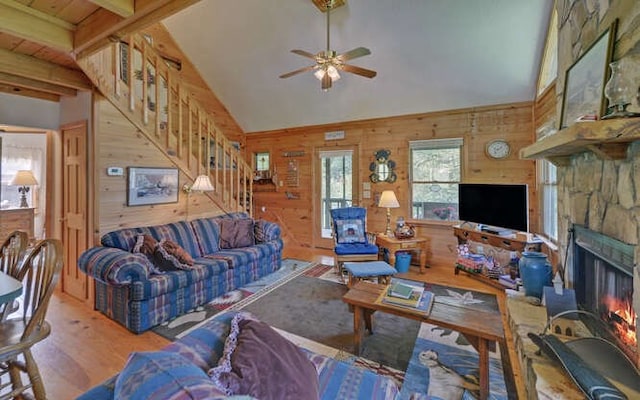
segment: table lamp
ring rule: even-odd
[[[18,170],[16,174],[10,184],[14,186],[19,186],[18,190],[21,194],[21,198],[20,207],[25,208],[29,207],[26,196],[30,189],[29,186],[38,185],[38,183],[32,172],[29,170]]]
[[[392,190],[386,190],[382,192],[380,199],[378,203],[378,207],[383,207],[387,208],[386,219],[386,226],[385,235],[388,237],[393,237],[393,233],[390,226],[391,215],[390,208],[399,208],[400,206],[395,194]]]

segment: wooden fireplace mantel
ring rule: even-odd
[[[627,149],[631,142],[640,140],[640,118],[626,118],[622,119],[605,120],[589,122],[578,122],[554,134],[548,136],[520,150],[520,159],[539,159],[544,158],[556,165],[563,166],[569,165],[571,156],[583,152],[590,151],[600,158],[612,160],[619,159],[625,159],[627,155]]]

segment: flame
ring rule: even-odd
[[[614,314],[625,323],[619,323],[614,321],[613,326],[619,338],[625,343],[633,347],[637,346],[637,336],[636,332],[637,316],[632,306],[631,301],[618,299],[612,296],[605,296],[602,302],[606,305],[609,312]]]

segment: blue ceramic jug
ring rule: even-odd
[[[542,299],[543,289],[544,286],[551,286],[552,272],[551,265],[548,263],[546,254],[539,252],[523,252],[519,264],[519,269],[526,296],[536,297]]]

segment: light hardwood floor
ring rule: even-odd
[[[66,294],[56,293],[52,298],[47,318],[52,325],[52,335],[36,346],[34,353],[42,374],[49,399],[73,399],[83,392],[115,374],[123,367],[130,352],[156,350],[167,344],[167,340],[150,332],[136,335]],[[503,317],[503,325],[507,327],[504,311],[504,293],[462,274],[455,276],[451,265],[432,265],[423,275],[419,274],[417,266],[412,266],[407,276],[409,278],[497,294]],[[285,257],[330,264],[334,262],[330,251],[305,249],[285,249]],[[510,332],[506,329],[511,359],[518,388],[518,398],[526,398]]]

